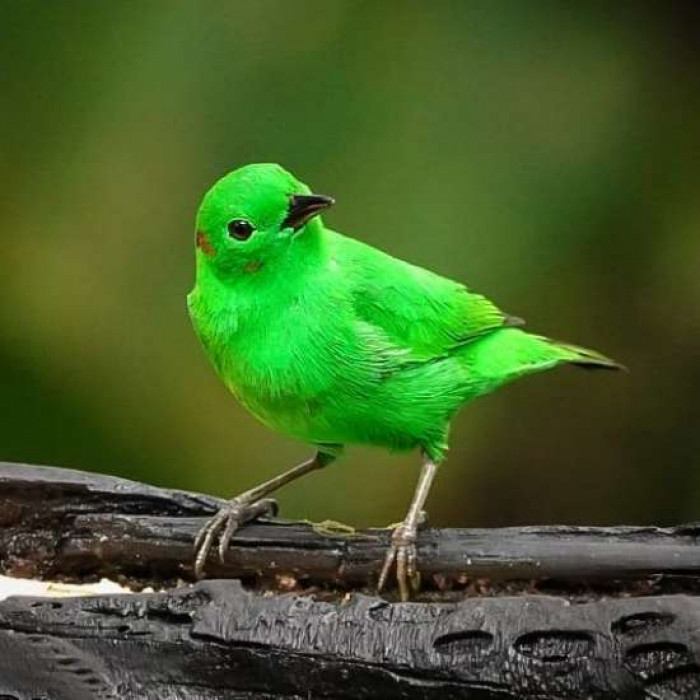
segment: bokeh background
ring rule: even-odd
[[[572,3],[535,0],[441,2],[232,0],[0,1],[0,219],[2,223],[0,318],[0,459],[59,465],[111,473],[168,486],[233,495],[309,455],[309,448],[270,432],[239,408],[211,371],[190,327],[184,299],[193,282],[193,218],[200,197],[215,179],[236,166],[255,161],[279,161],[319,191],[337,197],[325,223],[396,255],[466,282],[543,333],[598,348],[630,366],[629,375],[560,370],[521,381],[465,409],[454,424],[451,453],[428,502],[432,521],[441,525],[493,525],[563,521],[572,523],[667,522],[700,518],[700,4],[696,2]],[[355,448],[343,461],[281,492],[282,513],[290,517],[331,518],[359,525],[382,525],[402,518],[417,477],[417,458]]]

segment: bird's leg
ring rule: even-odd
[[[392,565],[396,560],[396,574],[402,601],[408,601],[411,587],[416,592],[419,586],[419,573],[416,565],[417,557],[415,544],[417,535],[417,529],[425,518],[424,505],[437,470],[437,464],[425,455],[424,460],[416,489],[407,515],[403,522],[394,529],[390,548],[385,558],[378,584],[378,591],[382,590],[386,583]]]
[[[274,478],[238,495],[221,508],[199,531],[194,541],[195,557],[194,572],[197,579],[202,577],[206,561],[215,539],[221,532],[218,549],[220,559],[223,562],[231,537],[244,524],[262,515],[277,514],[277,502],[266,496],[283,486],[312,471],[325,467],[335,458],[327,453],[317,452],[315,456]]]

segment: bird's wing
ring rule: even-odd
[[[522,320],[504,313],[485,297],[469,290],[465,286],[424,269],[402,261],[352,239],[344,238],[339,263],[348,266],[348,276],[352,281],[352,295],[356,313],[362,321],[380,329],[391,344],[406,351],[408,361],[428,361],[447,355],[456,348],[492,331],[505,326],[522,325]]]

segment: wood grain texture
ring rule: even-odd
[[[393,604],[357,593],[342,603],[322,602],[294,595],[264,597],[244,590],[239,581],[203,581],[194,587],[165,593],[107,596],[61,600],[14,598],[0,604],[0,698],[75,700],[81,698],[383,698],[466,698],[483,700],[537,698],[700,698],[700,668],[697,662],[700,601],[686,596],[603,600],[573,606],[563,599],[541,596],[468,599],[450,604],[421,603]]]
[[[166,580],[176,577],[192,581],[192,545],[195,533],[224,501],[209,496],[155,487],[107,476],[62,469],[0,463],[0,557],[5,574],[84,580],[85,576],[127,576],[135,580]],[[573,583],[598,580],[656,581],[685,579],[689,587],[700,573],[700,526],[692,524],[670,528],[648,527],[582,527],[560,526],[482,529],[425,530],[419,533],[418,550],[426,589],[440,589],[464,581],[550,580]],[[287,575],[300,582],[351,589],[373,585],[390,538],[387,530],[362,530],[349,537],[321,535],[309,525],[267,519],[247,526],[234,536],[224,565],[213,552],[206,569],[212,578],[270,579]]]
[[[482,530],[426,530],[420,534],[419,548],[427,592],[418,602],[402,604],[370,594],[387,540],[387,532],[369,530],[347,540],[318,534],[308,525],[267,522],[247,527],[233,539],[226,565],[211,565],[217,579],[190,585],[192,537],[197,529],[220,503],[217,499],[68,470],[0,464],[0,563],[5,572],[17,575],[85,580],[108,574],[136,584],[181,582],[164,592],[63,599],[15,598],[0,602],[0,699],[164,698],[465,698],[475,700],[645,698],[700,698],[700,552],[697,527],[570,528],[559,527]]]

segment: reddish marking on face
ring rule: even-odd
[[[254,273],[258,271],[262,268],[263,264],[261,261],[251,261],[244,266],[244,270],[248,272]]]
[[[196,235],[196,247],[200,249],[206,255],[210,257],[214,255],[215,252],[206,234],[202,231],[197,230]]]

